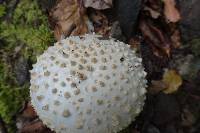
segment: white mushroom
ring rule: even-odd
[[[83,36],[72,36],[62,40],[49,48],[43,54],[37,58],[37,62],[31,71],[31,83],[30,92],[32,104],[42,121],[50,128],[58,133],[108,133],[117,132],[128,126],[140,112],[144,104],[146,83],[145,77],[146,73],[141,63],[142,59],[137,57],[136,56],[134,51],[130,49],[129,45],[122,43],[111,38],[108,40],[104,40],[101,36],[95,35],[85,35]]]

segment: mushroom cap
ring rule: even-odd
[[[37,63],[33,65],[33,69],[31,71],[31,83],[30,90],[31,102],[38,115],[43,122],[45,124],[51,129],[59,133],[108,133],[117,132],[128,126],[140,112],[144,104],[146,88],[146,78],[145,80],[146,73],[141,63],[142,59],[137,57],[134,50],[131,50],[129,45],[122,43],[111,38],[106,41],[102,36],[90,34],[82,36],[72,36],[62,40],[49,48],[41,55],[37,59]]]

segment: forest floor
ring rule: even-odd
[[[0,133],[13,133],[17,132],[24,133],[53,133],[43,124],[34,111],[30,103],[29,93],[30,77],[29,72],[36,61],[36,57],[41,54],[49,46],[53,45],[53,43],[65,37],[72,35],[79,35],[87,33],[93,33],[100,34],[106,37],[112,37],[131,45],[143,59],[143,64],[147,73],[148,85],[144,109],[133,123],[120,133],[200,133],[200,18],[199,0],[0,0]]]

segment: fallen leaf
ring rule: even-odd
[[[93,24],[94,28],[94,32],[98,34],[100,34],[104,36],[109,36],[109,35],[111,28],[108,21],[107,17],[101,12],[100,11],[92,10],[90,15],[89,16],[90,19]]]
[[[179,30],[175,30],[171,36],[172,43],[174,48],[176,48],[180,47],[181,43],[181,38],[180,31]]]
[[[169,57],[170,56],[171,48],[172,44],[171,43],[170,37],[166,34],[160,29],[152,24],[150,21],[146,20],[144,19],[145,18],[141,19],[139,27],[143,35],[146,42],[152,47],[154,54],[160,57],[167,56]]]
[[[83,0],[84,6],[86,7],[90,7],[100,10],[101,9],[105,9],[113,7],[112,6],[112,0]]]
[[[51,9],[50,14],[50,22],[52,26],[54,29],[54,34],[57,40],[60,40],[62,36],[77,35],[84,34],[90,31],[92,26],[86,14],[86,10],[83,6],[83,2],[82,4],[81,1],[75,0],[60,0],[55,7]]]
[[[179,21],[181,17],[180,18],[180,14],[176,7],[176,3],[175,0],[163,0],[164,4],[164,14],[166,18],[169,22],[173,22],[174,23]]]
[[[30,102],[28,102],[24,109],[25,110],[23,110],[21,115],[24,117],[31,119],[37,117],[37,116],[36,112],[35,112],[33,107]]]
[[[22,133],[54,133],[54,132],[47,128],[42,122],[43,121],[37,120],[36,121],[32,121],[32,122],[25,125],[19,132]]]
[[[180,15],[178,11],[175,7],[175,1],[174,4],[170,3],[171,0],[165,0],[166,4],[162,1],[158,0],[145,0],[143,6],[143,11],[141,14],[140,20],[139,26],[141,30],[144,37],[144,41],[152,47],[153,53],[159,57],[163,57],[167,55],[168,58],[171,54],[172,49],[176,49],[177,48],[181,45],[180,32],[178,27],[178,23],[168,23],[171,22],[175,22],[174,18],[171,17],[173,17],[177,16],[176,11],[180,18]],[[169,21],[165,14],[168,10],[167,14],[172,20],[173,21]],[[163,8],[163,6],[167,6],[168,7]],[[173,11],[171,6],[172,6],[174,7]],[[172,13],[172,14],[170,17],[170,13]],[[172,16],[172,15],[174,15],[176,16]]]
[[[144,9],[144,11],[148,11],[150,14],[152,18],[156,19],[160,16],[160,12],[157,11],[149,7],[145,6]]]
[[[162,80],[153,80],[152,79],[151,84],[148,89],[148,90],[151,94],[155,94],[161,91],[162,91],[167,94],[172,93],[176,91],[177,91],[180,86],[181,84],[182,86],[182,79],[180,75],[174,70],[166,70],[163,75]]]
[[[19,112],[19,113],[16,118],[16,125],[17,129],[21,132],[21,131],[27,133],[28,133],[28,131],[24,131],[22,130],[26,130],[27,125],[28,127],[32,125],[30,124],[33,124],[33,120],[34,121],[38,119],[38,117],[31,104],[31,102],[25,102],[24,106],[23,107]],[[34,128],[29,130],[34,132],[35,130]]]
[[[161,80],[152,80],[151,83],[150,88],[149,86],[148,90],[151,94],[155,94],[168,88],[168,85],[164,82]]]
[[[162,78],[163,69],[167,67],[169,63],[167,62],[169,62],[169,58],[167,57],[163,57],[161,58],[155,55],[151,49],[151,45],[147,44],[147,42],[143,40],[143,39],[142,37],[142,41],[139,48],[143,60],[143,64],[145,68],[145,70],[147,73],[147,79],[158,80]]]
[[[180,75],[174,70],[166,70],[163,76],[163,77],[162,81],[169,86],[168,87],[168,88],[163,91],[163,92],[167,94],[172,93],[177,91],[178,89],[182,84],[182,79]]]

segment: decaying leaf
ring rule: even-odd
[[[32,121],[31,123],[25,125],[20,131],[20,133],[54,133],[54,132],[47,128],[42,122],[43,121],[37,120],[36,121]]]
[[[164,4],[164,14],[166,18],[169,22],[178,22],[179,21],[181,17],[180,18],[180,14],[176,7],[176,4],[175,0],[163,0]]]
[[[83,0],[84,6],[87,7],[91,7],[97,9],[105,9],[113,7],[112,6],[112,0]]]
[[[37,117],[36,111],[35,113],[33,106],[32,108],[32,106],[30,102],[28,103],[27,104],[22,112],[22,114],[21,115],[26,118],[32,119],[36,117]]]
[[[52,131],[43,124],[41,120],[38,119],[38,117],[31,104],[31,102],[29,102],[25,104],[23,108],[17,116],[16,124],[19,132],[22,133],[55,133]]]
[[[181,43],[181,38],[180,31],[179,30],[175,30],[171,36],[172,43],[174,48],[176,48],[180,47]]]
[[[104,36],[109,36],[109,31],[110,33],[111,27],[110,28],[108,20],[107,18],[102,12],[94,10],[95,11],[92,11],[90,15],[89,16],[89,17],[93,24],[94,28],[94,32],[98,34],[100,34]]]
[[[168,85],[167,89],[163,90],[165,91],[163,92],[167,94],[172,93],[178,90],[178,89],[182,84],[182,79],[180,75],[174,70],[166,70],[163,76],[163,77],[162,81],[166,84]]]
[[[171,46],[172,46],[170,38],[167,34],[163,33],[163,31],[146,20],[144,19],[142,19],[140,23],[139,27],[143,35],[146,42],[151,45],[151,46],[153,50],[155,55],[162,57],[163,56],[170,56]]]
[[[172,93],[177,91],[178,89],[182,84],[182,79],[180,75],[174,70],[166,70],[163,75],[162,80],[152,80],[151,83],[150,87],[148,89],[150,93],[155,94],[161,91],[162,91],[167,94]]]
[[[141,30],[144,37],[144,41],[151,46],[151,47],[155,56],[163,57],[167,55],[169,57],[171,54],[172,49],[176,49],[177,48],[181,45],[180,32],[178,28],[177,23],[174,23],[175,22],[179,21],[180,17],[179,11],[176,8],[175,1],[171,0],[163,0],[163,2],[159,0],[145,0],[144,3],[143,11],[141,14],[141,20],[139,24],[141,24],[139,26]],[[169,23],[169,22],[173,22],[173,23]]]
[[[168,89],[168,85],[164,82],[161,80],[156,81],[158,80],[152,80],[151,83],[151,85],[148,89],[151,94],[155,94],[166,89],[167,87]]]
[[[148,11],[150,14],[152,18],[156,19],[160,16],[160,12],[157,11],[149,7],[145,6],[144,9],[144,11]]]
[[[86,10],[83,6],[83,2],[82,4],[81,1],[75,0],[60,0],[55,7],[51,9],[50,13],[49,17],[50,15],[51,24],[54,29],[54,33],[57,40],[59,40],[63,34],[65,36],[74,35],[78,35],[88,33],[86,32],[90,31],[90,22],[87,15],[86,14]]]

